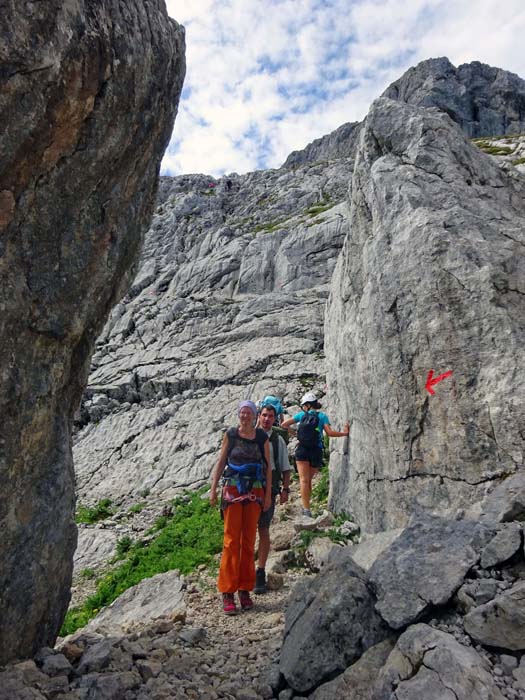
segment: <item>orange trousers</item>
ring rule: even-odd
[[[224,508],[224,533],[223,548],[217,585],[220,593],[234,593],[239,590],[252,591],[255,584],[255,563],[254,558],[255,544],[258,522],[262,510],[261,505],[255,502],[232,503]],[[252,490],[262,500],[264,496],[264,489],[256,488]]]

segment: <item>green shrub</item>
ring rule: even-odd
[[[145,507],[146,503],[142,502],[132,505],[128,510],[129,513],[137,514],[141,512]]]
[[[112,501],[107,498],[101,500],[92,508],[80,505],[77,510],[76,519],[77,523],[91,524],[111,516],[114,512],[114,508],[111,508]]]
[[[80,572],[80,576],[85,579],[92,579],[95,577],[96,573],[94,569],[89,568],[85,568]]]
[[[82,606],[68,611],[61,632],[62,636],[71,633],[88,622],[98,611],[112,602],[123,592],[143,580],[156,574],[177,569],[183,574],[187,574],[202,564],[210,565],[215,554],[221,551],[222,546],[223,528],[218,510],[211,507],[208,500],[201,498],[202,490],[194,493],[189,499],[182,497],[174,501],[175,511],[173,515],[165,520],[165,527],[159,530],[157,537],[149,543],[137,542],[130,547],[125,560],[116,568],[102,577],[98,582],[95,593],[87,599]]]
[[[117,541],[116,550],[116,555],[117,559],[122,559],[126,553],[130,550],[133,543],[131,537],[126,535]]]
[[[525,157],[523,157],[512,161],[513,165],[517,166],[515,165],[525,164]]]

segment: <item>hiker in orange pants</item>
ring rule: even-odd
[[[252,591],[255,584],[254,556],[256,533],[261,510],[260,504],[256,501],[241,503],[232,503],[224,509],[224,537],[222,558],[218,581],[218,587],[221,592],[232,594],[238,591]],[[252,489],[252,493],[261,500],[265,497],[263,488]],[[234,497],[239,495],[236,487],[232,487]]]
[[[228,615],[237,613],[234,594],[238,590],[241,609],[246,610],[254,607],[249,593],[255,585],[255,570],[254,553],[258,519],[262,510],[268,510],[271,504],[271,467],[268,436],[263,430],[256,428],[257,408],[252,401],[242,401],[239,407],[239,427],[226,430],[217,463],[213,472],[210,496],[210,504],[215,505],[217,501],[217,486],[222,475],[223,481],[221,504],[224,520],[224,540],[217,588],[223,595],[223,610]]]

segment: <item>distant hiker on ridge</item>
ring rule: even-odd
[[[280,504],[284,505],[288,501],[291,470],[288,457],[288,452],[286,443],[282,436],[278,434],[276,426],[283,411],[281,403],[275,396],[266,396],[259,404],[259,416],[258,425],[267,433],[270,444],[270,457],[272,469],[272,499],[270,508],[260,515],[258,526],[259,539],[258,554],[258,566],[256,571],[255,594],[261,594],[266,592],[266,575],[265,568],[270,548],[270,525],[274,514],[277,495],[280,495]]]
[[[295,454],[296,462],[300,480],[300,490],[304,516],[311,517],[310,504],[312,485],[312,479],[323,463],[323,430],[330,437],[345,437],[349,435],[349,426],[347,422],[342,432],[331,430],[329,417],[324,413],[317,410],[322,407],[314,393],[308,392],[301,398],[301,406],[302,410],[282,423],[282,427],[287,429],[295,423],[299,423],[297,432],[298,444]]]
[[[231,616],[237,612],[234,594],[238,591],[241,609],[246,611],[254,607],[250,595],[255,583],[255,570],[254,555],[257,527],[260,514],[270,508],[272,475],[268,435],[261,429],[256,427],[257,409],[252,401],[242,401],[238,408],[239,424],[237,428],[229,428],[224,435],[218,459],[212,475],[210,502],[213,507],[217,501],[217,489],[220,478],[224,473],[221,501],[224,523],[224,539],[217,587],[223,595],[223,612]]]

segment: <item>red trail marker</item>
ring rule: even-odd
[[[444,379],[452,375],[453,371],[448,371],[434,378],[433,377],[433,369],[431,369],[428,374],[426,383],[425,387],[429,393],[429,394],[434,395],[435,393],[432,387]]]

